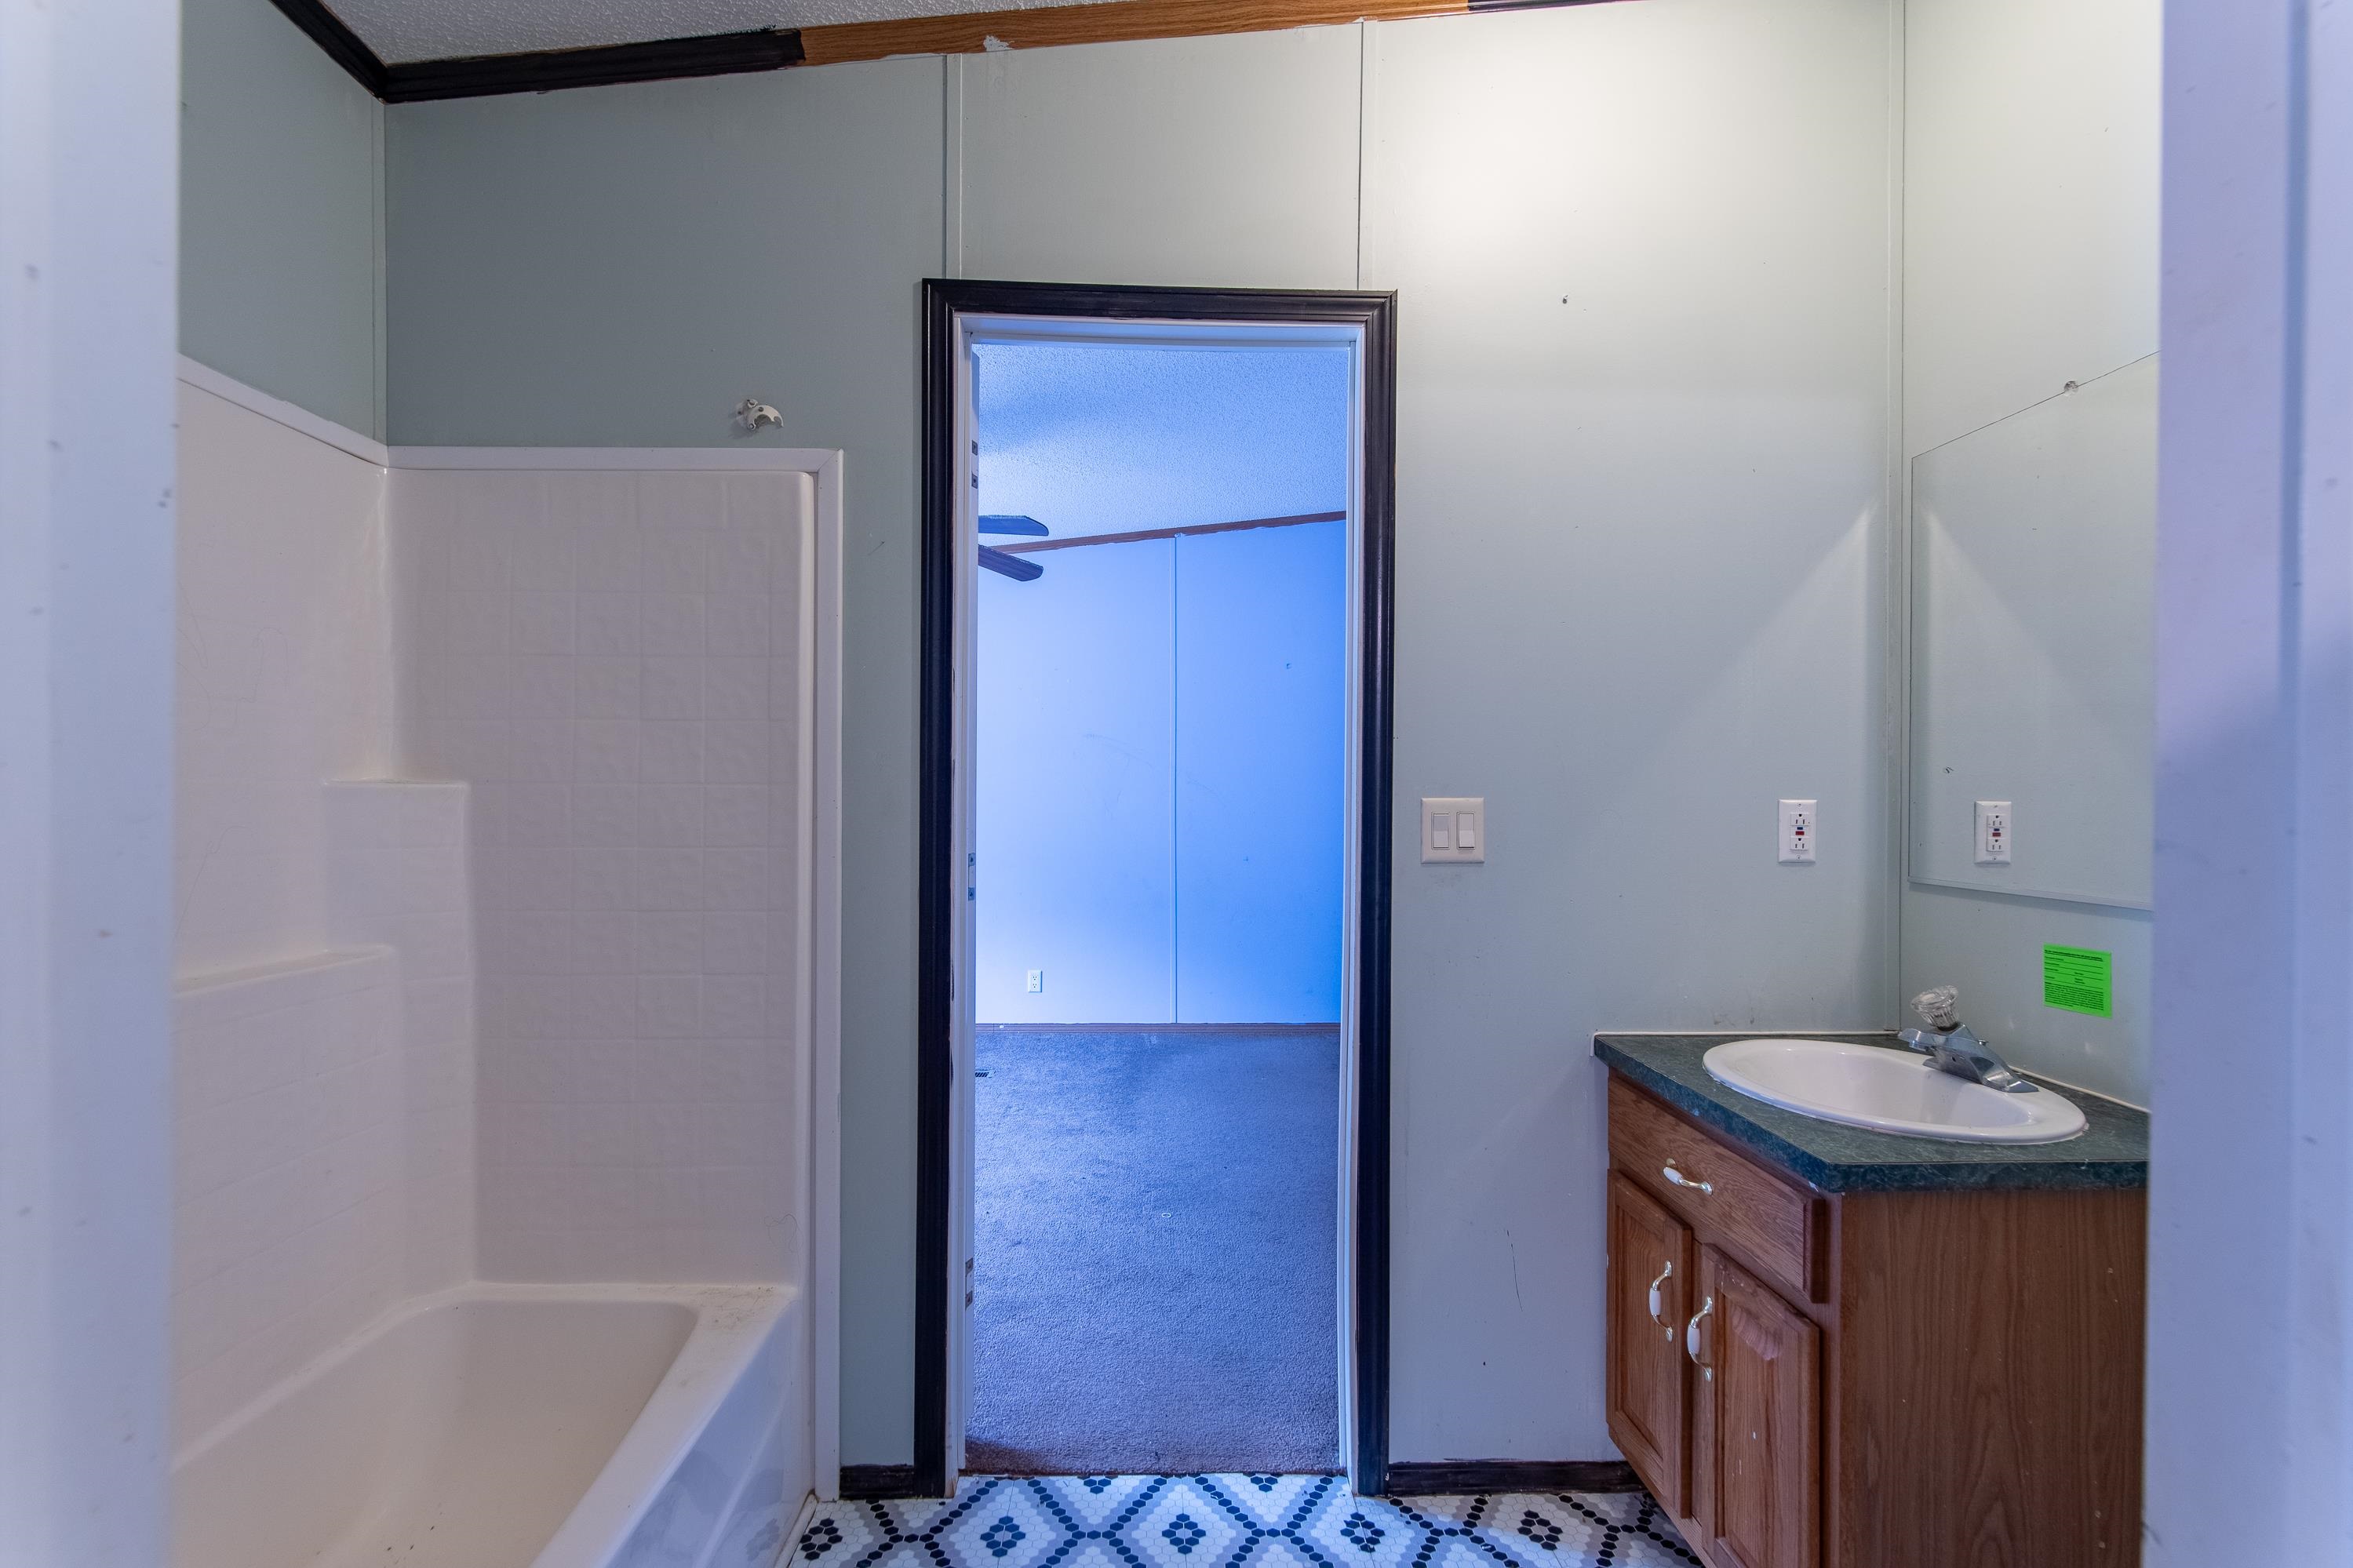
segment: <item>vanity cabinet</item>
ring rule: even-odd
[[[1609,1432],[1637,1473],[1712,1568],[2116,1568],[2138,1563],[2144,1193],[2134,1188],[2001,1186],[2004,1172],[1981,1161],[1962,1184],[1899,1191],[1827,1189],[1773,1164],[1614,1071],[1609,1091],[1607,1403]]]

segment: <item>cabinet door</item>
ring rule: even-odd
[[[1610,1435],[1661,1503],[1678,1518],[1686,1514],[1687,1418],[1690,1376],[1682,1342],[1690,1300],[1692,1238],[1688,1229],[1623,1175],[1613,1172],[1609,1181],[1608,1248],[1607,1406]]]
[[[1698,1486],[1698,1518],[1714,1560],[1728,1568],[1816,1568],[1820,1556],[1819,1331],[1803,1315],[1712,1247],[1702,1247],[1696,1283],[1698,1300],[1689,1347],[1701,1372],[1696,1396],[1705,1408],[1694,1465],[1708,1472]]]

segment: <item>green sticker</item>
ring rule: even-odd
[[[2105,1017],[2112,1017],[2112,954],[2107,952],[2045,943],[2042,952],[2044,999],[2045,1005]]]

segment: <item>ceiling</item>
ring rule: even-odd
[[[1073,343],[984,344],[976,347],[981,512],[1027,514],[1046,524],[1056,539],[1338,510],[1348,506],[1352,360],[1345,347],[1198,348]]]
[[[1020,8],[1070,3],[1073,0],[329,0],[329,8],[386,64],[519,52],[587,47],[777,27],[793,27]]]

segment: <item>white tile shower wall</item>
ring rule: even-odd
[[[181,1446],[378,1314],[404,1291],[403,1140],[399,955],[381,945],[183,979],[176,996],[174,1302],[174,1426]]]
[[[185,1441],[365,1323],[399,1297],[470,1277],[473,1237],[472,962],[462,784],[323,782],[387,771],[394,736],[385,470],[212,392],[180,389],[178,812],[180,829],[176,1038],[175,1427]]]
[[[393,478],[403,743],[410,774],[470,782],[479,970],[480,1271],[492,1279],[733,1281],[787,1279],[804,1150],[789,1133],[806,1071],[814,494],[806,475],[400,470]]]
[[[391,945],[401,958],[404,1283],[410,1293],[430,1290],[473,1277],[475,1235],[474,973],[471,903],[468,869],[468,788],[463,784],[347,780],[324,786],[332,918],[338,942]]]
[[[216,395],[184,384],[179,390],[176,965],[183,974],[269,963],[323,946],[327,920],[319,784],[325,779],[383,773],[391,738],[390,647],[382,569],[386,471]]]

